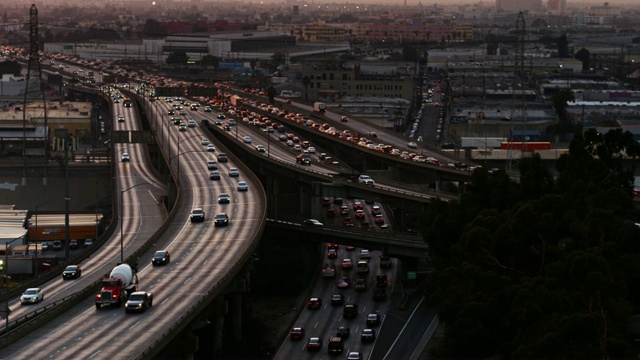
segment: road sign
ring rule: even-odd
[[[408,271],[407,274],[407,279],[410,280],[416,280],[417,278],[417,273],[414,271]]]
[[[9,309],[6,303],[2,303],[4,304],[0,305],[0,318],[5,319],[6,319],[11,312],[11,311],[10,307]]]

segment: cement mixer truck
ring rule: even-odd
[[[137,286],[138,280],[135,268],[123,263],[118,265],[112,269],[108,276],[104,277],[102,280],[102,287],[100,293],[96,295],[95,300],[96,309],[100,309],[104,305],[120,307],[127,299],[129,295],[137,290]]]

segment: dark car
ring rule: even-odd
[[[340,294],[333,294],[331,298],[331,305],[334,306],[338,306],[343,305],[344,300],[342,295]]]
[[[344,306],[343,313],[343,317],[346,319],[354,318],[357,317],[358,309],[358,305],[356,304],[348,304]]]
[[[375,288],[372,293],[372,297],[373,301],[379,302],[380,301],[384,301],[386,297],[386,295],[385,290],[380,288]]]
[[[364,342],[373,342],[375,339],[376,334],[374,329],[366,328],[362,330],[361,337],[361,341]]]
[[[159,250],[154,253],[154,254],[152,258],[152,264],[153,266],[160,265],[165,265],[169,263],[170,261],[170,254],[168,250]]]
[[[307,351],[320,351],[320,350],[322,346],[322,339],[319,337],[310,337],[306,345],[306,346]]]
[[[70,239],[72,240],[69,240],[69,249],[77,249],[79,247],[78,240],[74,239]]]
[[[221,204],[226,204],[230,203],[230,198],[229,194],[225,193],[220,193],[218,197],[218,203]]]
[[[312,309],[313,310],[321,308],[322,304],[322,300],[321,299],[316,297],[313,297],[309,299],[307,306],[308,309]]]
[[[229,162],[228,161],[228,155],[227,157],[226,153],[219,153],[218,156],[218,162],[223,163]]]
[[[216,161],[209,161],[207,164],[207,168],[210,170],[216,170],[218,169],[218,165],[217,165]]]
[[[391,267],[392,263],[391,258],[385,256],[381,256],[379,260],[379,264],[381,268],[387,268]]]
[[[65,269],[62,274],[62,277],[64,280],[69,279],[75,279],[80,277],[81,275],[81,269],[79,265],[70,265],[65,268]]]
[[[205,214],[203,209],[201,208],[195,208],[192,210],[191,217],[190,215],[191,222],[203,222],[205,219]]]
[[[299,340],[305,337],[305,329],[301,327],[294,327],[291,331],[290,336],[291,340]]]
[[[229,222],[229,218],[227,214],[225,213],[218,213],[215,218],[215,226],[227,226]]]
[[[125,310],[127,313],[132,312],[142,312],[146,309],[152,307],[153,297],[152,293],[142,291],[133,292],[129,297],[125,305]]]
[[[210,179],[213,180],[219,180],[221,179],[221,175],[219,171],[212,171],[210,174]]]
[[[378,314],[372,313],[373,314],[368,314],[366,322],[366,325],[371,327],[378,326],[380,322],[380,319]]]
[[[387,281],[388,283],[387,277],[388,276],[384,274],[380,274],[376,276],[375,281],[375,286],[378,287],[383,288],[387,286]]]
[[[345,326],[340,326],[342,327],[338,327],[336,334],[336,336],[337,336],[343,339],[343,340],[349,338],[350,334],[350,328]]]

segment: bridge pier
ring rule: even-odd
[[[212,319],[213,347],[213,354],[218,353],[222,349],[224,337],[224,320],[225,316],[228,312],[228,304],[224,297],[217,297],[211,305],[211,310],[210,314]]]

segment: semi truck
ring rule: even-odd
[[[95,305],[98,310],[104,305],[120,307],[127,299],[129,295],[137,290],[138,278],[134,267],[124,263],[118,265],[112,269],[110,273],[102,279],[102,287],[99,294],[96,295],[95,300]]]
[[[314,111],[323,114],[326,112],[326,104],[323,102],[314,102]]]

